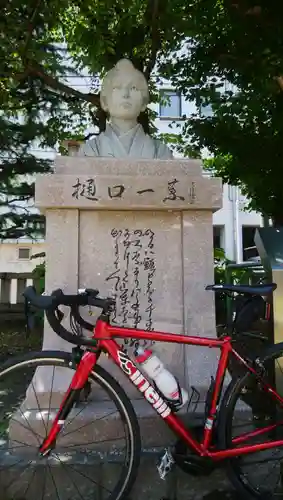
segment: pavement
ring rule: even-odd
[[[147,457],[142,457],[138,477],[133,489],[129,496],[129,500],[239,500],[239,495],[233,489],[227,477],[224,469],[218,469],[208,476],[204,476],[194,477],[185,473],[177,467],[167,475],[165,480],[161,480],[156,469],[155,459]]]
[[[236,493],[231,491],[218,490],[214,490],[209,493],[203,496],[202,499],[205,500],[236,500]],[[237,498],[238,500],[238,495]]]

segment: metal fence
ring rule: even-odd
[[[32,273],[0,273],[0,322],[18,319],[24,319],[24,299],[22,294],[26,286],[32,285],[34,282]]]

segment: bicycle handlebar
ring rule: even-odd
[[[41,309],[45,310],[49,309],[54,308],[55,304],[55,296],[50,296],[38,295],[36,292],[35,288],[33,286],[29,286],[24,290],[23,294],[24,298],[35,307]]]
[[[98,297],[99,291],[92,289],[83,289],[78,294],[72,295],[65,295],[61,289],[54,290],[50,296],[37,294],[34,286],[28,286],[23,293],[27,302],[37,308],[45,311],[48,322],[51,327],[56,334],[67,342],[77,345],[94,346],[94,340],[84,337],[79,337],[66,329],[61,323],[63,315],[58,308],[61,305],[69,306],[76,322],[83,328],[89,331],[93,331],[95,325],[88,323],[85,319],[81,317],[79,310],[79,306],[93,306],[102,309],[105,314],[110,313],[116,301],[111,298],[102,298]],[[243,334],[255,339],[257,336],[252,333]],[[261,340],[267,340],[266,338],[260,337]]]
[[[102,309],[104,313],[108,313],[111,311],[111,307],[115,305],[115,301],[110,298],[103,299],[98,297],[99,291],[92,289],[85,289],[74,295],[65,295],[61,289],[56,290],[50,295],[39,295],[33,286],[28,286],[23,293],[23,295],[28,303],[39,309],[41,309],[45,311],[48,322],[55,333],[66,341],[76,345],[92,345],[94,344],[93,340],[85,337],[80,337],[70,332],[61,324],[61,320],[56,315],[59,306],[64,305],[70,307],[76,321],[84,328],[91,331],[94,329],[94,325],[86,322],[79,314],[79,306],[93,306]]]
[[[94,327],[94,325],[86,321],[80,314],[79,310],[79,306],[75,305],[71,307],[71,311],[74,319],[81,327],[89,331],[93,331]]]

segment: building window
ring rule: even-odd
[[[213,226],[213,245],[214,249],[218,249],[223,248],[224,250],[224,227],[222,226]]]
[[[26,247],[24,248],[19,248],[18,251],[18,259],[21,260],[29,260],[30,258],[30,248],[26,248]]]
[[[254,242],[255,231],[260,226],[242,226],[242,234],[243,256],[243,261],[246,261],[253,258],[258,257],[258,252]]]
[[[211,105],[209,104],[201,104],[200,107],[200,116],[203,117],[209,117],[213,116],[213,110]]]
[[[162,118],[181,118],[182,114],[181,103],[181,94],[173,90],[162,90],[160,94],[161,101],[159,105],[159,116]]]

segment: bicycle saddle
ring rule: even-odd
[[[245,285],[220,284],[209,285],[204,289],[211,290],[217,292],[234,292],[243,294],[256,295],[265,296],[269,295],[277,288],[277,284],[272,283],[270,284],[249,285]]]

